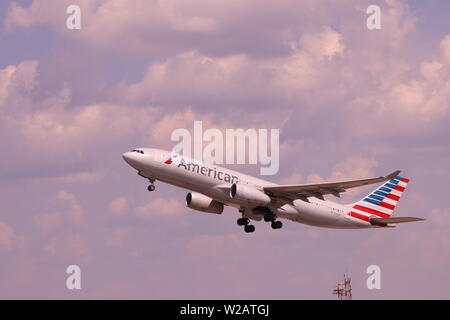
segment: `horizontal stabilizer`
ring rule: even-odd
[[[388,218],[370,218],[369,221],[372,225],[381,225],[383,226],[387,224],[392,224],[408,222],[422,221],[426,219],[424,219],[415,217],[396,217],[390,218],[392,217]]]

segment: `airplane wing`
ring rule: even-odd
[[[331,194],[337,197],[340,197],[340,193],[344,192],[348,189],[362,186],[386,181],[396,178],[400,172],[399,170],[385,176],[374,178],[326,183],[311,184],[291,185],[270,186],[264,187],[264,191],[275,197],[284,198],[292,200],[299,199],[306,201],[308,197],[314,197],[324,200],[324,195]]]

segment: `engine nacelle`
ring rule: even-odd
[[[189,192],[186,197],[186,204],[189,208],[200,211],[209,213],[220,214],[223,212],[224,206],[223,204],[202,194],[194,192]]]
[[[265,206],[271,202],[271,198],[266,194],[264,192],[252,187],[237,184],[233,184],[230,190],[230,197],[236,200],[252,206]]]

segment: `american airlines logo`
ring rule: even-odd
[[[172,149],[173,154],[177,154],[209,164],[261,164],[260,175],[273,175],[279,172],[279,129],[270,129],[270,136],[268,129],[256,129],[252,128],[245,130],[241,128],[235,129],[226,129],[222,130],[215,128],[209,128],[203,132],[203,125],[202,121],[194,121],[194,133],[192,138],[191,132],[184,128],[179,128],[174,130],[171,135],[171,141],[178,142]],[[165,163],[170,164],[174,159],[168,159]]]
[[[173,155],[163,163],[168,164],[172,164],[173,161],[172,158],[176,158],[179,156],[175,154]]]
[[[177,166],[179,168],[181,167],[186,170],[209,177],[213,178],[217,180],[222,181],[233,184],[238,182],[239,180],[237,176],[231,175],[225,172],[218,170],[214,167],[212,168],[201,164],[197,164],[193,162],[186,162],[182,157]],[[173,158],[177,158],[179,155],[173,155],[163,163],[168,164],[173,164]]]

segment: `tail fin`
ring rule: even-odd
[[[389,218],[392,214],[396,206],[407,186],[409,179],[398,176],[390,180],[370,193],[370,194],[359,201],[351,205],[352,209],[350,213],[351,216],[367,221],[372,217],[379,218]]]

